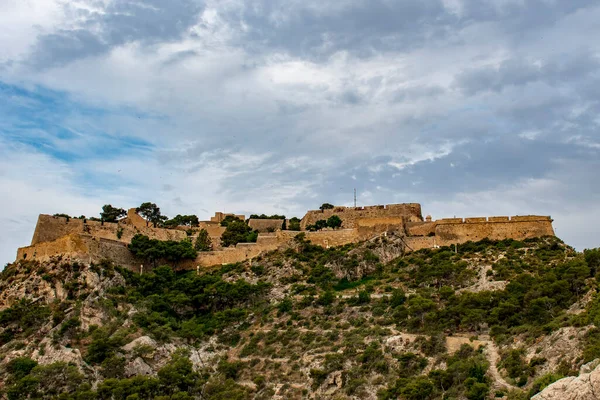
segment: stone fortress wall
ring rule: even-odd
[[[261,233],[274,232],[279,229],[282,229],[285,221],[282,219],[258,219],[250,218],[248,221],[248,225],[254,230],[256,230]]]
[[[411,251],[486,239],[499,240],[510,238],[519,240],[550,235],[554,235],[551,218],[547,216],[516,216],[453,218],[434,220],[422,217],[420,205],[415,203],[362,207],[337,207],[327,210],[308,211],[301,221],[301,228],[307,240],[327,248],[362,241],[389,232],[399,232],[406,235],[405,240]],[[27,259],[46,260],[57,255],[64,255],[90,262],[108,258],[118,264],[136,271],[140,269],[141,261],[132,256],[127,247],[134,235],[139,233],[160,240],[181,240],[190,237],[193,241],[197,232],[188,237],[188,227],[178,227],[174,229],[153,228],[131,208],[126,218],[116,223],[104,223],[44,215],[39,216],[31,245],[18,249],[17,260]],[[216,213],[209,221],[201,221],[197,229],[207,229],[213,243],[214,251],[200,252],[196,260],[184,261],[175,267],[190,269],[237,262],[253,258],[265,252],[287,246],[299,232],[281,229],[284,220],[250,219],[248,224],[259,233],[257,243],[242,243],[230,248],[220,248],[220,236],[226,229],[219,224],[226,216],[235,214]],[[326,219],[337,214],[343,221],[342,228],[334,230],[330,229],[314,232],[306,231],[306,226],[313,224],[320,219]],[[244,220],[244,215],[234,215]]]
[[[337,206],[332,209],[318,210],[311,210],[303,217],[300,223],[301,229],[305,230],[308,225],[313,225],[319,220],[325,220],[334,215],[338,216],[343,220],[342,228],[356,228],[358,220],[378,218],[380,219],[397,218],[403,218],[406,222],[419,221],[423,221],[421,210],[421,205],[417,203],[402,204],[380,205],[360,207],[349,207]]]

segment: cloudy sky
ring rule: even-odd
[[[418,202],[434,217],[543,214],[554,217],[557,234],[577,249],[600,246],[600,3],[596,0],[140,0],[0,0],[0,224],[0,263],[13,261],[17,247],[29,244],[38,213],[96,216],[105,202],[126,208],[148,201],[156,202],[166,214],[193,213],[204,219],[217,210],[240,213],[274,213],[300,216],[324,202],[350,206],[356,187],[359,205]]]

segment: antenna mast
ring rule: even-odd
[[[355,209],[357,207],[356,200],[356,188],[354,188],[354,205]]]

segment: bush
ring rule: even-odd
[[[118,219],[126,215],[126,211],[122,208],[113,207],[112,205],[107,204],[102,207],[102,211],[100,214],[101,220],[107,222],[117,222]]]
[[[228,379],[233,379],[233,380],[237,379],[240,372],[244,365],[244,363],[240,362],[229,362],[223,359],[219,363],[217,367],[217,371],[221,373]]]
[[[294,217],[289,220],[288,229],[288,230],[293,231],[299,231],[301,230],[300,225],[300,219],[296,217]]]
[[[325,371],[320,369],[311,369],[310,372],[310,377],[311,377],[313,381],[312,386],[313,389],[316,389],[321,386],[323,382],[324,382],[328,375],[329,374]]]
[[[212,243],[209,235],[206,229],[201,229],[199,232],[195,242],[194,247],[196,251],[208,251],[212,250]]]
[[[528,397],[532,397],[536,394],[540,392],[545,388],[556,381],[565,377],[560,374],[552,373],[548,373],[538,378],[534,381],[532,386],[528,393]]]
[[[341,218],[336,215],[332,215],[334,216],[329,217],[326,222],[327,226],[334,229],[341,227],[342,223],[342,222]]]
[[[318,208],[322,211],[326,210],[327,209],[333,209],[334,207],[335,206],[329,203],[324,203]]]
[[[115,356],[114,355],[107,358],[101,363],[101,367],[102,375],[106,378],[123,378],[125,373],[126,358]]]
[[[15,380],[19,380],[29,374],[32,369],[38,365],[37,362],[27,357],[20,357],[12,360],[7,363],[6,367],[6,371],[12,375]]]
[[[256,242],[258,235],[258,231],[253,231],[251,227],[248,226],[246,222],[236,219],[227,224],[225,232],[221,235],[221,243],[223,247],[233,246],[239,243],[251,243]]]
[[[195,259],[197,256],[197,252],[192,245],[191,240],[174,241],[170,240],[162,241],[155,239],[151,239],[146,235],[136,234],[128,246],[129,250],[136,256],[151,262],[155,265],[158,260],[165,260],[177,262],[186,259]]]
[[[287,313],[293,310],[293,304],[291,298],[287,297],[286,297],[279,303],[277,307],[279,312],[279,314]]]

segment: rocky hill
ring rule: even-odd
[[[114,399],[481,399],[586,399],[598,392],[600,345],[600,301],[596,276],[600,263],[600,250],[578,253],[553,236],[538,239],[470,242],[453,249],[422,250],[405,255],[402,237],[384,236],[365,242],[327,249],[309,243],[300,234],[287,249],[271,252],[253,260],[201,271],[177,272],[167,265],[141,275],[105,262],[90,264],[58,256],[47,262],[23,261],[7,266],[0,277],[0,390],[5,398]]]

